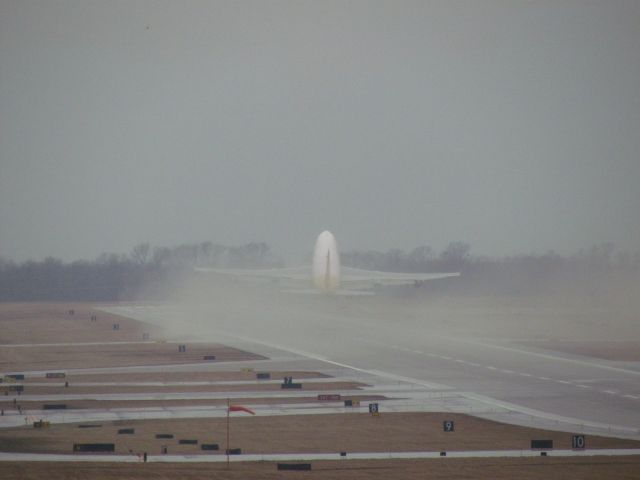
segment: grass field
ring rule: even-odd
[[[529,450],[531,439],[552,439],[556,449],[570,449],[572,434],[510,425],[461,414],[439,413],[385,413],[374,417],[367,413],[269,416],[234,414],[230,420],[231,448],[241,448],[245,454],[367,452],[466,450]],[[200,443],[217,443],[224,449],[226,434],[226,418],[188,419],[121,421],[105,423],[99,428],[78,428],[78,424],[61,424],[42,429],[26,426],[0,430],[0,451],[14,451],[48,453],[72,453],[73,443],[116,443],[116,453],[143,452],[159,455],[161,446],[166,445],[170,454],[202,454]],[[640,448],[640,442],[636,441],[587,435],[587,448]],[[443,432],[443,420],[454,420],[455,432]],[[199,445],[178,445],[179,439],[197,439]],[[155,439],[157,433],[173,433],[174,439]],[[135,434],[118,435],[118,429],[135,428]]]
[[[393,478],[407,480],[458,480],[462,479],[497,480],[515,479],[520,480],[593,480],[616,479],[627,480],[640,478],[640,457],[599,457],[567,458],[538,457],[510,459],[455,459],[449,458],[426,460],[413,460],[331,461],[313,462],[311,471],[297,472],[293,471],[285,472],[278,471],[274,462],[232,463],[229,470],[225,464],[151,464],[67,463],[61,464],[42,462],[27,463],[5,462],[1,464],[3,480],[32,480],[37,479],[58,480],[177,480],[198,480],[211,479],[230,480],[259,479],[263,480],[288,479],[380,480]]]

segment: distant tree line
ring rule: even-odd
[[[461,277],[450,282],[428,282],[424,288],[454,292],[458,291],[509,294],[540,292],[550,292],[562,286],[571,285],[588,292],[601,291],[612,278],[640,280],[640,252],[633,254],[615,250],[613,243],[604,243],[580,250],[575,254],[563,256],[552,251],[542,254],[519,255],[496,258],[472,255],[470,245],[463,242],[452,242],[440,253],[427,246],[422,246],[407,252],[397,249],[391,249],[386,252],[350,250],[341,254],[343,265],[372,270],[418,273],[451,272],[461,272]]]
[[[225,246],[207,242],[173,247],[153,247],[148,243],[142,243],[135,246],[129,255],[103,254],[92,261],[80,260],[69,263],[50,257],[40,261],[29,261],[18,263],[0,258],[0,301],[60,301],[64,300],[91,301],[122,301],[143,298],[161,298],[179,283],[184,276],[190,274],[195,266],[227,268],[269,268],[281,265],[264,242],[254,242],[239,246]]]
[[[0,258],[0,301],[122,301],[140,299],[161,299],[178,286],[184,277],[192,274],[195,267],[232,268],[275,268],[283,265],[265,242],[254,242],[239,246],[225,246],[208,242],[171,247],[153,247],[148,243],[137,244],[128,255],[104,254],[92,261],[81,260],[68,263],[50,257],[43,260],[18,263]],[[640,276],[640,255],[616,251],[611,243],[597,245],[568,256],[563,256],[553,252],[495,258],[471,255],[471,245],[461,242],[452,242],[440,253],[425,245],[406,252],[395,248],[385,252],[353,250],[341,253],[343,265],[372,270],[417,273],[442,272],[461,272],[462,276],[451,281],[427,282],[423,288],[433,291],[513,294],[550,291],[562,285],[573,284],[595,291],[613,277],[638,280]]]
[[[470,266],[472,259],[469,253],[471,248],[469,244],[462,242],[451,242],[442,252],[438,253],[429,246],[418,247],[408,252],[398,249],[391,249],[386,252],[370,251],[363,252],[356,250],[341,253],[341,261],[344,265],[363,269],[396,272],[421,273],[436,272],[458,272]]]

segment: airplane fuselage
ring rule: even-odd
[[[312,278],[314,286],[322,291],[329,292],[339,289],[340,285],[340,259],[336,240],[333,234],[328,231],[323,231],[317,238],[314,251],[312,267]]]

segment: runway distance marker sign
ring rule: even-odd
[[[317,395],[317,400],[320,401],[337,401],[341,400],[341,395],[339,394],[321,394]]]

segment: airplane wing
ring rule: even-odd
[[[297,282],[298,281],[310,282],[311,274],[311,267],[305,267],[274,268],[270,269],[242,269],[238,268],[234,269],[212,268],[208,268],[196,267],[194,271],[201,272],[240,277],[247,279],[262,280],[266,281],[270,280],[273,281],[284,280]]]
[[[372,288],[376,286],[413,285],[418,285],[425,281],[460,276],[460,272],[446,273],[402,273],[375,271],[359,269],[348,267],[341,267],[341,284],[342,288],[349,289],[353,288],[358,289],[363,289]]]
[[[379,286],[418,285],[425,281],[459,276],[460,272],[450,273],[398,273],[366,270],[341,266],[340,289],[332,291],[333,294],[344,295],[370,295],[373,288]],[[317,294],[322,292],[310,288],[312,271],[310,267],[290,267],[288,268],[258,269],[232,269],[210,268],[195,268],[196,271],[231,276],[256,281],[279,283],[285,284],[288,288],[285,292],[292,293],[310,293]]]

